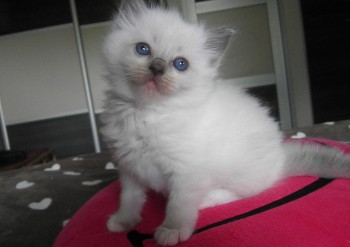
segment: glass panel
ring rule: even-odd
[[[268,19],[266,5],[264,4],[213,12],[198,15],[198,21],[206,23],[208,27],[229,26],[235,28],[237,32],[228,50],[221,69],[222,74],[224,78],[233,78],[273,73],[273,61]]]

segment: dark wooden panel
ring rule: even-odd
[[[350,67],[350,0],[301,0],[307,51],[307,55],[310,78],[310,83],[312,98],[312,102],[315,122],[318,123],[328,121],[350,119],[350,112],[349,108],[350,102],[350,75],[349,71]]]
[[[114,13],[117,9],[117,7],[119,0],[76,0],[77,10],[80,24],[89,24],[108,21],[112,19]]]
[[[40,28],[57,25],[64,24],[71,22],[71,17],[69,4],[68,0],[21,0],[0,0],[0,35],[17,32]]]
[[[3,137],[1,131],[0,132],[0,151],[5,150],[5,146],[3,142]]]
[[[0,5],[0,35],[5,34],[12,33],[57,25],[71,23],[72,21],[70,6],[68,0],[1,0]],[[88,24],[106,21],[110,20],[115,9],[118,1],[112,0],[76,0],[76,3],[80,24]]]
[[[41,148],[51,148],[59,159],[60,158],[94,152],[94,149],[88,114],[77,115],[64,117],[26,123],[13,125],[8,126],[9,137],[12,150],[29,150]]]
[[[72,22],[69,0],[0,0],[0,35],[8,34],[23,31],[70,23]],[[117,9],[120,0],[76,0],[77,9],[79,21],[81,25],[108,21],[112,19],[114,13]],[[159,0],[146,0],[146,2],[159,3]]]
[[[277,90],[275,85],[270,85],[268,86],[262,86],[258,87],[250,88],[246,90],[249,94],[259,99],[262,105],[270,109],[270,114],[275,120],[279,121],[280,119],[279,114],[278,101]]]

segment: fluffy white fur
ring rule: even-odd
[[[156,230],[155,239],[160,245],[173,245],[190,237],[193,231],[200,208],[227,202],[254,195],[266,189],[293,170],[295,174],[319,174],[318,163],[310,169],[306,164],[314,159],[319,151],[317,147],[299,148],[292,144],[284,145],[277,125],[268,115],[268,111],[259,105],[258,101],[248,96],[235,87],[221,84],[217,77],[217,69],[220,63],[220,59],[233,33],[232,29],[226,28],[207,31],[202,26],[185,23],[176,12],[154,7],[148,9],[140,0],[128,0],[123,1],[110,33],[106,39],[104,50],[110,88],[107,94],[105,110],[101,118],[104,125],[101,130],[115,160],[119,164],[120,180],[122,185],[121,204],[117,212],[108,220],[108,229],[112,231],[124,231],[133,227],[141,220],[140,212],[146,199],[145,192],[150,188],[168,197],[166,217],[161,226]],[[148,67],[156,57],[166,61],[164,74],[154,76]],[[187,59],[190,67],[185,71],[177,71],[173,65],[173,60],[179,56]],[[134,48],[140,42],[146,42],[151,48],[151,53],[146,56],[139,55]],[[297,169],[286,169],[290,161],[303,163],[302,172]],[[344,167],[350,164],[349,159],[345,159],[338,152],[328,163],[338,159],[342,160]],[[309,156],[310,150],[305,149],[311,149],[316,151]],[[350,171],[347,167],[348,176]]]

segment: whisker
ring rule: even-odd
[[[167,76],[166,75],[163,79],[162,84],[163,82],[162,93],[163,93],[167,94],[172,92],[177,88],[174,85],[174,84],[171,77]]]

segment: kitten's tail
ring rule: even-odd
[[[350,154],[345,154],[341,151],[335,148],[317,144],[302,144],[295,142],[287,142],[283,144],[287,154],[286,171],[286,175],[291,176],[300,176],[305,175],[322,177],[329,178],[334,178],[339,177],[346,178],[350,178]]]

